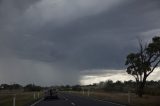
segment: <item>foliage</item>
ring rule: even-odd
[[[35,84],[29,84],[25,86],[24,89],[26,91],[41,91],[42,89],[42,87],[34,85]]]
[[[23,87],[19,84],[10,84],[12,85],[5,84],[1,84],[0,87],[0,89],[11,90],[17,89],[21,89]]]
[[[127,73],[131,75],[135,78],[137,86],[137,93],[141,98],[144,92],[143,91],[143,90],[145,86],[147,77],[152,73],[159,64],[160,62],[160,37],[155,37],[151,40],[153,41],[146,46],[144,47],[143,47],[141,42],[140,44],[140,50],[136,53],[131,53],[127,56],[126,63],[125,63],[127,66]]]
[[[39,86],[33,84],[29,84],[23,87],[22,85],[18,84],[10,84],[12,85],[6,84],[1,84],[0,86],[0,90],[18,90],[31,91],[40,91],[44,88]]]
[[[111,80],[103,82],[103,86],[101,81],[98,85],[97,83],[98,88],[96,90],[104,91],[109,92],[122,92],[127,93],[129,91],[133,93],[137,92],[136,91],[136,82],[131,80],[122,82],[120,81],[118,81],[110,83],[112,81]],[[150,80],[152,81],[146,81],[146,86],[144,90],[145,94],[156,95],[160,95],[160,81],[156,81]]]

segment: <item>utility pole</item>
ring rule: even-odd
[[[129,90],[128,92],[128,104],[130,104],[131,100],[131,95]]]
[[[84,88],[82,86],[82,93],[84,96]]]
[[[38,97],[39,99],[39,91],[37,95]]]
[[[34,91],[33,98],[36,99],[36,96]]]
[[[88,96],[90,96],[90,89],[88,87]]]
[[[16,94],[14,94],[13,99],[13,106],[16,106]]]

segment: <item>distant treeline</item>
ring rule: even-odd
[[[23,86],[19,84],[1,84],[0,86],[0,90],[16,90],[29,91],[39,91],[43,90],[43,87],[32,84],[29,84],[25,86]]]
[[[53,88],[55,88],[59,90],[60,91],[88,91],[88,90],[92,91],[115,92],[127,92],[129,91],[135,93],[136,87],[136,82],[131,80],[122,82],[120,81],[113,82],[112,80],[106,80],[108,81],[93,84],[91,85],[70,85],[54,86],[50,86]],[[43,87],[32,84],[29,84],[25,86],[23,86],[19,84],[9,84],[11,85],[5,84],[1,84],[0,86],[0,90],[15,90],[32,91],[40,91],[46,89],[51,87],[49,87]],[[148,81],[146,82],[146,86],[144,92],[147,94],[156,95],[160,95],[160,80],[158,81]]]
[[[126,81],[122,82],[120,81],[114,82],[110,80],[109,80],[105,82],[100,82],[98,85],[98,90],[103,90],[107,92],[113,92],[111,91],[118,92],[129,92],[127,91],[134,92],[135,94],[136,90],[136,82],[131,80],[130,81]],[[146,86],[144,90],[145,94],[160,95],[160,80],[158,81],[148,81],[146,82]]]
[[[82,90],[86,91],[90,90],[91,91],[98,91],[113,92],[125,92],[127,93],[129,91],[135,93],[136,91],[136,82],[131,80],[129,81],[125,81],[123,82],[119,81],[113,82],[112,80],[108,80],[108,81],[97,83],[90,85],[81,86],[81,85],[70,86],[68,85],[64,86],[60,86],[59,88],[60,90],[71,91],[69,90],[76,91],[84,91]],[[160,80],[158,81],[148,81],[146,82],[146,86],[145,91],[144,89],[145,94],[158,95],[160,95]]]

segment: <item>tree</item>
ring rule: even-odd
[[[112,80],[109,80],[105,82],[105,86],[104,87],[105,91],[113,91],[113,88],[115,88],[115,86]]]
[[[34,85],[35,84],[29,84],[25,86],[24,89],[26,91],[41,91],[42,89],[42,87]]]
[[[82,90],[80,85],[74,85],[76,86],[72,86],[72,90],[75,91],[81,91]]]
[[[11,86],[10,84],[10,89],[16,90],[17,89],[21,89],[23,87],[19,84],[12,84]]]
[[[158,66],[160,62],[160,37],[154,37],[153,39],[152,37],[152,42],[145,46],[144,47],[140,41],[139,45],[140,43],[140,50],[136,53],[131,53],[127,56],[125,65],[127,65],[127,73],[131,75],[135,78],[136,82],[136,90],[139,97],[142,97],[144,92],[143,93],[144,89],[146,83],[147,77],[154,71],[157,66],[158,68]]]

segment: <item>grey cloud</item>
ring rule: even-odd
[[[13,57],[21,61],[25,60],[34,61],[33,65],[34,64],[42,64],[32,67],[28,67],[32,64],[27,65],[26,61],[21,63],[25,64],[24,65],[24,71],[18,73],[28,72],[27,71],[36,76],[38,72],[42,76],[53,72],[50,70],[56,70],[55,74],[59,75],[59,78],[56,77],[52,79],[52,75],[46,80],[55,80],[54,83],[58,83],[59,79],[66,80],[62,83],[72,82],[77,84],[80,77],[80,72],[84,70],[97,70],[106,69],[111,70],[109,69],[119,70],[125,68],[124,63],[126,55],[130,52],[137,51],[137,38],[146,39],[150,39],[156,33],[149,33],[155,30],[158,34],[160,27],[160,8],[159,6],[160,2],[157,0],[149,1],[151,0],[144,0],[138,1],[130,0],[132,1],[124,0],[121,2],[118,0],[113,1],[107,0],[100,2],[97,0],[88,0],[88,2],[85,0],[73,1],[67,2],[63,0],[38,0],[23,2],[19,0],[15,1],[1,1],[0,14],[1,18],[0,19],[0,23],[3,23],[0,26],[0,57],[9,57],[12,62],[5,64],[10,67],[13,61],[11,57]],[[51,67],[48,69],[43,69],[46,71],[42,71],[41,68],[35,69],[35,67],[43,67],[42,63],[46,67]],[[6,70],[5,75],[10,72],[10,69],[3,68],[2,70]],[[14,64],[14,68],[20,64],[20,62],[16,63],[18,64]],[[147,32],[152,35],[149,36],[144,34]],[[32,79],[37,81],[41,78]],[[7,16],[7,12],[12,13]],[[5,65],[1,63],[2,68]],[[23,68],[19,68],[19,70],[23,70]],[[39,69],[37,73],[34,72]]]

